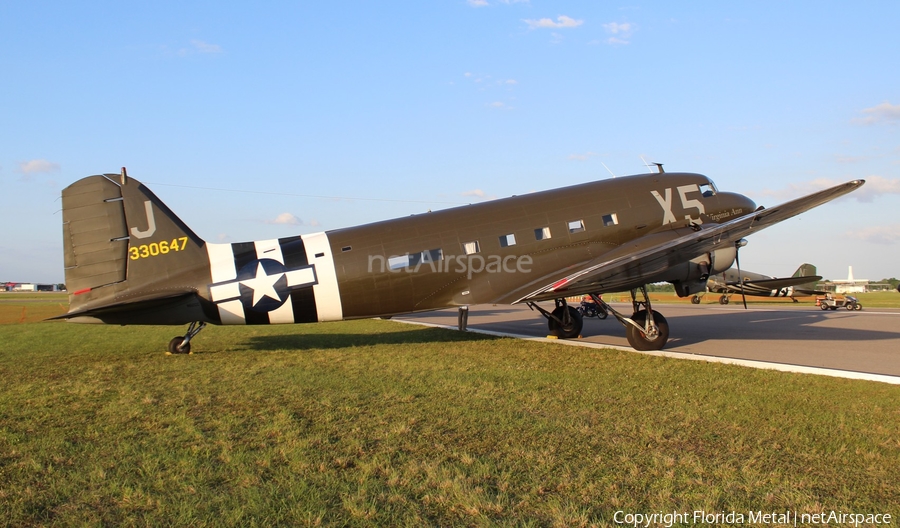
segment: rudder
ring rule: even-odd
[[[107,307],[162,299],[195,293],[209,281],[209,266],[203,241],[148,189],[138,181],[128,177],[123,169],[122,175],[108,174],[87,177],[72,184],[62,191],[64,252],[66,285],[70,295],[70,315],[95,311]]]
[[[817,289],[818,281],[822,279],[817,274],[817,267],[808,263],[804,263],[798,267],[792,277],[811,277],[811,281],[806,283],[795,286],[794,289],[801,292],[810,291],[814,291]]]

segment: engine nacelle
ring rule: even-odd
[[[675,287],[676,294],[680,297],[686,297],[706,290],[707,279],[712,275],[722,273],[731,267],[736,258],[737,250],[735,246],[731,245],[726,247],[714,250],[667,270],[665,280],[672,283]]]

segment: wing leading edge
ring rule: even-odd
[[[746,236],[854,191],[864,184],[866,180],[853,180],[767,209],[763,209],[721,224],[707,224],[648,235],[657,238],[649,243],[644,236],[599,257],[580,270],[517,299],[511,304],[554,299],[564,296],[627,290],[654,281],[669,268],[708,252],[728,246]]]
[[[761,279],[756,280],[748,279],[743,281],[744,287],[755,287],[756,289],[770,291],[819,281],[823,278],[820,276],[806,276],[802,277],[791,277],[783,278]],[[729,281],[725,285],[739,289],[742,282],[736,281]]]

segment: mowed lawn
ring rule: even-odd
[[[310,325],[206,328],[193,343],[195,355],[165,356],[165,343],[184,329],[172,327],[126,327],[27,322],[0,325],[0,522],[6,525],[266,525],[380,526],[610,525],[615,512],[794,510],[900,514],[900,387],[872,382],[794,374],[515,340],[373,320]]]

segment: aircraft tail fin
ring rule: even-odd
[[[148,189],[138,181],[128,177],[123,167],[122,173],[91,176],[75,182],[62,191],[64,255],[66,287],[69,292],[70,310],[64,317],[98,317],[108,308],[142,303],[187,296],[197,291],[198,286],[208,283],[209,265],[203,241]]]
[[[793,277],[813,277],[813,279],[809,282],[798,285],[794,287],[795,291],[805,292],[806,291],[815,291],[820,278],[817,274],[817,267],[808,263],[804,263],[799,266],[792,276]]]
[[[795,277],[811,276],[815,276],[817,271],[816,266],[808,263],[804,263],[798,267],[792,276]]]

